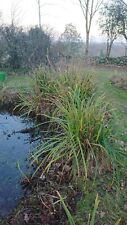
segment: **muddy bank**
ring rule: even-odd
[[[67,198],[65,197],[65,201],[69,202],[70,208],[70,209],[74,209],[73,213],[75,211],[76,201],[79,196],[79,192],[75,190],[74,190],[73,186],[69,181],[69,174],[67,170],[63,171],[61,165],[61,169],[56,163],[56,165],[50,172],[47,176],[42,176],[41,177],[43,168],[39,171],[34,179],[30,180],[30,183],[25,182],[25,179],[22,183],[23,187],[25,187],[26,193],[30,190],[30,194],[25,196],[22,200],[19,205],[16,209],[13,215],[0,222],[1,225],[26,225],[24,224],[33,225],[60,225],[58,224],[64,225],[68,225],[67,218],[59,197],[58,192],[65,196],[65,193],[66,193]]]
[[[5,88],[5,89],[3,88],[0,92],[0,111],[4,111],[4,110],[9,112],[10,113],[14,112],[14,109],[19,101],[19,93],[15,91],[14,90],[9,88]],[[16,114],[16,111],[15,112]]]

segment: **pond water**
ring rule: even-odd
[[[24,120],[19,117],[15,116],[12,116],[6,113],[2,114],[0,114],[0,217],[2,217],[8,215],[16,206],[23,195],[23,191],[20,184],[21,176],[22,176],[16,165],[18,161],[20,166],[24,173],[28,172],[27,164],[26,160],[31,150],[35,147],[36,143],[37,142],[31,142],[31,134],[29,133],[21,133],[17,131],[19,131],[33,126],[32,122],[29,122]]]

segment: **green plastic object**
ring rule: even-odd
[[[0,82],[4,82],[6,78],[6,73],[5,72],[1,72],[0,70]]]

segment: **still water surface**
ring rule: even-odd
[[[4,114],[0,114],[0,217],[8,215],[15,208],[23,194],[23,191],[20,185],[21,174],[17,168],[16,163],[18,161],[20,165],[20,167],[24,172],[28,172],[28,170],[26,160],[31,150],[35,147],[31,141],[31,137],[30,133],[25,133],[16,132],[34,125],[30,122],[24,120],[19,117],[15,116],[12,116],[6,113]]]

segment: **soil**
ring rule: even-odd
[[[8,89],[2,89],[0,92],[0,109],[2,109],[2,111],[7,110],[11,113],[13,112],[14,108],[19,100],[19,93],[13,90],[14,89],[10,89],[6,88]]]
[[[69,176],[69,171],[68,167],[65,171],[61,170],[62,166],[58,163],[52,169],[48,174],[47,176],[42,175],[42,169],[38,172],[37,176],[28,182],[26,179],[22,180],[21,184],[25,191],[25,193],[24,197],[19,205],[15,211],[11,216],[4,220],[1,220],[0,223],[2,225],[43,225],[68,225],[67,219],[63,208],[59,198],[58,193],[65,197],[65,201],[70,204],[69,205],[69,209],[75,209],[76,199],[78,195],[78,191],[74,190],[73,185],[70,185],[69,180],[70,174]]]

